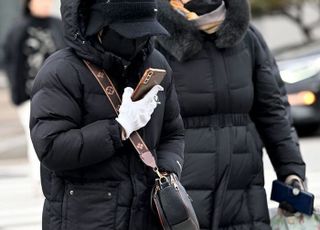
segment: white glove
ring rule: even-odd
[[[128,139],[130,137],[131,133],[144,127],[145,127],[151,118],[151,116],[158,104],[155,99],[159,91],[165,90],[159,85],[155,85],[140,101],[132,101],[131,97],[134,91],[133,89],[129,87],[125,88],[124,92],[122,96],[122,103],[119,110],[119,114],[116,120],[122,127],[125,132],[124,139]]]

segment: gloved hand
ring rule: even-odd
[[[295,188],[299,189],[300,191],[305,189],[304,188],[304,187],[302,179],[295,175],[290,175],[286,178],[285,183],[294,187]]]
[[[131,97],[134,91],[133,89],[129,87],[125,88],[122,98],[122,103],[119,110],[119,114],[117,118],[116,117],[117,122],[121,125],[124,131],[124,139],[128,139],[130,137],[131,133],[144,127],[149,121],[158,103],[155,99],[159,91],[165,90],[159,85],[155,85],[140,101],[132,101]]]
[[[302,180],[297,176],[295,175],[291,175],[286,178],[285,183],[293,187],[293,193],[296,193],[297,196],[300,192],[301,191],[305,190],[303,184]],[[281,208],[285,216],[290,216],[294,215],[295,212],[296,214],[296,210],[289,204],[285,202],[281,203],[280,202],[279,208]]]

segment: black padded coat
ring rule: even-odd
[[[132,63],[126,69],[122,64],[122,60],[110,53],[104,52],[93,41],[88,39],[83,35],[85,30],[86,1],[77,1],[62,0],[62,15],[67,43],[69,47],[56,53],[49,58],[37,75],[33,89],[30,128],[34,146],[41,163],[41,179],[45,200],[43,211],[43,230],[130,230],[143,230],[158,229],[159,225],[154,218],[150,205],[150,198],[151,188],[154,183],[154,173],[142,163],[136,152],[129,142],[121,142],[119,123],[115,122],[116,115],[111,105],[97,81],[83,63],[82,58],[86,59],[105,69],[121,95],[125,86],[135,87],[142,73],[149,67],[159,68],[167,70],[167,74],[162,84],[164,91],[158,94],[161,103],[156,109],[149,123],[140,132],[147,145],[157,159],[158,166],[163,170],[180,175],[184,149],[183,125],[180,113],[175,88],[172,83],[171,70],[163,56],[149,44],[143,49]]]
[[[167,1],[160,0],[159,20],[173,36],[169,38],[158,38],[160,50],[166,57],[172,68],[177,92],[185,127],[185,162],[182,175],[182,181],[193,200],[194,206],[200,222],[201,229],[206,230],[221,229],[236,230],[270,230],[266,196],[264,188],[262,153],[263,144],[265,145],[279,179],[283,180],[292,173],[304,179],[305,173],[305,165],[302,159],[296,137],[292,136],[289,114],[287,110],[286,92],[275,62],[261,36],[255,28],[249,26],[249,7],[246,1],[226,0],[227,12],[226,19],[217,33],[213,35],[206,35],[202,33],[181,15],[171,9]]]

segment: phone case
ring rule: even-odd
[[[142,99],[146,93],[156,85],[160,85],[166,74],[166,70],[162,69],[158,69],[150,68],[146,70],[139,82],[131,97],[133,101],[136,101]]]
[[[300,191],[299,195],[294,195],[293,192],[293,187],[286,184],[280,181],[277,180],[273,181],[271,196],[271,200],[275,201],[279,203],[286,202],[292,206],[297,211],[308,215],[312,215],[314,207],[314,195],[308,192],[304,191]]]

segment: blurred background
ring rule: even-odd
[[[308,187],[310,191],[316,195],[316,205],[320,208],[320,169],[319,165],[320,157],[320,36],[320,0],[251,0],[252,6],[252,23],[259,28],[277,59],[282,77],[286,84],[292,109],[294,122],[299,132],[301,149],[307,165]],[[39,187],[35,186],[29,176],[30,167],[27,158],[27,149],[26,140],[23,129],[20,123],[16,107],[11,102],[7,79],[3,71],[4,65],[3,49],[0,49],[0,230],[34,230],[41,229],[41,208],[43,200]],[[15,23],[17,18],[21,15],[23,0],[0,0],[0,43],[2,48],[7,32]],[[268,158],[265,156],[265,167],[266,189],[269,197],[272,181],[276,178]],[[59,0],[54,0],[51,15],[59,18]],[[277,203],[269,202],[270,207],[276,207]]]

